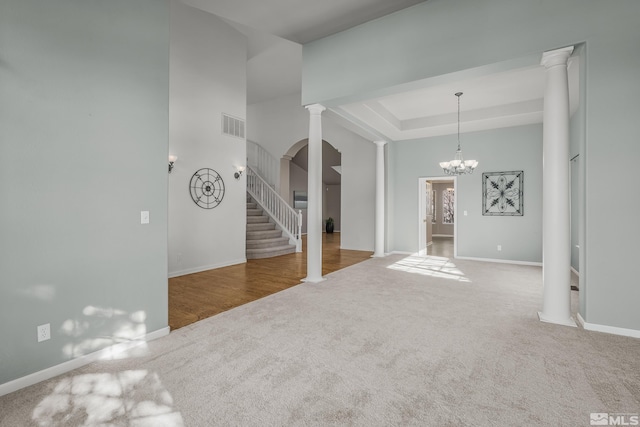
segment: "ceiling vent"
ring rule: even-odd
[[[222,124],[223,134],[244,139],[245,137],[245,121],[223,113],[222,116]]]

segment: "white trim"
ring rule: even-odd
[[[635,338],[640,338],[640,330],[637,330],[597,324],[585,322],[581,315],[578,312],[578,320],[582,326],[585,330],[599,332]]]
[[[426,193],[423,187],[423,183],[430,182],[434,183],[453,182],[454,194],[454,219],[458,219],[458,191],[457,176],[423,176],[418,178],[418,251],[411,254],[421,254],[426,255],[425,251],[427,246],[425,243],[425,249],[421,250],[421,241],[423,234],[426,241],[426,231],[422,234],[422,229],[421,225],[423,221],[421,218],[423,212],[426,205],[424,196]],[[458,220],[454,220],[454,224],[445,224],[449,226],[453,225],[454,231],[453,236],[445,235],[448,237],[453,237],[454,249],[454,258],[457,257],[457,238]]]
[[[577,313],[577,320],[579,325],[583,328],[584,328],[585,322],[580,313]]]
[[[575,275],[579,277],[580,275],[578,271],[573,267],[571,265],[571,270]]]
[[[497,263],[514,264],[519,265],[538,266],[542,266],[542,262],[533,262],[513,260],[495,259],[484,258],[468,257],[457,256],[455,259],[469,260],[473,261],[490,262]]]
[[[222,263],[214,264],[207,266],[198,267],[191,269],[181,270],[169,273],[168,278],[172,278],[190,274],[211,270],[224,267],[245,263],[247,262],[246,258],[240,259]]]
[[[577,327],[575,320],[571,317],[568,318],[563,320],[553,319],[545,317],[544,313],[542,312],[538,312],[538,316],[540,321],[542,322],[560,325],[563,326],[573,327]]]
[[[416,252],[400,251],[393,251],[387,254],[391,255],[416,255]]]
[[[138,338],[125,342],[112,345],[98,351],[78,357],[51,367],[5,383],[0,385],[0,396],[5,395],[65,373],[99,360],[111,358],[116,354],[128,350],[146,342],[163,337],[169,334],[170,330],[168,326]]]
[[[386,257],[391,254],[390,253],[384,252],[382,256],[376,256],[373,254],[369,257],[372,258],[382,258]]]
[[[432,237],[448,237],[453,238],[454,236],[455,235],[439,234],[433,234]],[[452,225],[454,224],[449,224]]]

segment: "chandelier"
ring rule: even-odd
[[[457,130],[458,140],[458,145],[454,160],[438,163],[446,175],[456,175],[471,174],[479,163],[475,160],[464,160],[462,154],[460,143],[460,98],[463,93],[459,92],[454,94],[458,99],[458,126]]]

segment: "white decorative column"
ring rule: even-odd
[[[385,141],[373,141],[376,145],[376,182],[375,227],[375,244],[373,257],[385,257],[384,248],[384,198],[385,194],[384,187],[384,149]]]
[[[307,213],[307,277],[302,281],[315,283],[323,281],[322,272],[322,200],[323,196],[322,189],[322,131],[321,114],[326,108],[318,104],[314,104],[306,107],[310,113],[308,148],[308,187],[307,194],[308,198]]]
[[[543,128],[543,278],[544,290],[543,311],[538,313],[541,321],[571,326],[576,326],[570,311],[570,222],[569,129],[569,100],[567,62],[573,50],[573,46],[543,53],[541,64],[546,68],[546,85],[544,97]]]

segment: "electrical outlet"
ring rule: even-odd
[[[149,224],[149,211],[141,211],[141,224]]]
[[[37,341],[40,342],[48,340],[51,338],[50,331],[50,325],[49,323],[37,326]]]
[[[502,250],[502,246],[501,245],[497,245],[497,250],[500,251]]]

